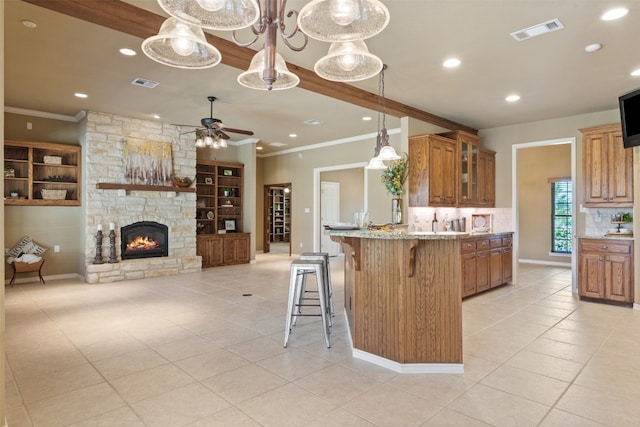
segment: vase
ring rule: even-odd
[[[400,196],[394,196],[392,200],[392,221],[391,219],[392,224],[401,224],[402,222],[402,200]]]

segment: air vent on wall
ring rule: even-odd
[[[538,24],[525,29],[516,31],[511,33],[511,36],[518,41],[526,40],[540,35],[559,30],[564,28],[563,24],[557,18],[540,24]]]
[[[157,82],[142,78],[135,78],[131,83],[131,84],[147,88],[155,88],[155,87],[160,84]]]

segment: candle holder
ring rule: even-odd
[[[111,263],[116,263],[118,262],[116,254],[115,239],[115,232],[112,228],[109,233],[110,250],[110,254],[108,262]]]
[[[95,252],[96,252],[93,262],[93,264],[100,264],[104,263],[104,261],[102,255],[102,246],[103,234],[101,230],[98,230],[96,234],[96,248]]]

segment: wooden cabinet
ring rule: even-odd
[[[609,125],[585,129],[581,129],[583,136],[583,162],[584,184],[584,205],[595,207],[633,207],[633,149],[624,149],[620,124]]]
[[[457,143],[451,139],[436,135],[424,135],[409,138],[409,206],[414,207],[427,206],[450,207],[456,206],[457,193],[456,186],[456,175]]]
[[[244,188],[244,166],[239,163],[208,161],[199,161],[196,165],[196,194],[197,254],[201,256],[203,267],[209,267],[249,262],[249,234],[243,232],[243,211],[242,204]]]
[[[288,188],[277,187],[269,188],[269,198],[268,202],[269,210],[269,219],[270,223],[269,232],[270,242],[289,242],[290,238],[290,193]]]
[[[81,147],[72,145],[38,142],[4,141],[4,187],[5,205],[75,206],[80,206],[81,180]]]
[[[197,236],[197,254],[202,257],[202,267],[204,268],[245,263],[249,263],[249,242],[250,234],[246,233],[235,233],[233,234],[204,235],[202,234]]]
[[[578,263],[578,294],[583,297],[626,303],[632,303],[634,299],[633,292],[633,240],[595,239],[580,238],[579,242]]]
[[[461,130],[437,135],[423,135],[411,137],[409,141],[409,206],[414,207],[434,206],[439,207],[495,207],[495,152],[480,147],[480,138],[476,135]]]
[[[466,297],[509,282],[512,278],[512,233],[499,233],[495,234],[471,237],[461,240],[461,264],[462,296]]]
[[[477,206],[490,207],[495,207],[495,172],[496,168],[495,163],[495,152],[485,149],[480,149],[478,157],[478,193]]]

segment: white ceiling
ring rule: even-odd
[[[631,70],[640,68],[640,1],[570,0],[385,0],[391,16],[390,24],[384,32],[366,41],[370,50],[389,66],[385,76],[387,98],[477,129],[481,129],[617,108],[617,97],[640,86],[640,77],[630,77]],[[185,70],[159,65],[140,52],[141,39],[17,0],[6,0],[5,6],[5,106],[72,116],[85,109],[147,119],[157,112],[163,122],[199,125],[200,118],[209,116],[208,94],[220,98],[214,105],[214,115],[230,127],[253,130],[262,145],[272,142],[285,142],[286,146],[276,149],[267,147],[264,153],[370,133],[378,131],[375,112],[302,89],[269,92],[246,89],[235,82],[240,70],[223,65],[204,70]],[[312,40],[303,52],[291,52],[280,41],[277,48],[287,61],[311,70],[316,60],[327,53],[328,44]],[[566,28],[519,43],[509,33],[557,18]],[[604,23],[598,17],[609,8],[621,5],[631,9],[626,18]],[[166,16],[154,0],[128,0],[132,5]],[[156,89],[139,88],[129,84],[138,76],[161,83]],[[440,64],[451,55],[460,58],[463,64],[457,69],[444,69]],[[378,93],[378,78],[353,84],[369,92]],[[598,42],[604,46],[599,52],[589,54],[584,51],[585,45]],[[134,58],[121,56],[117,50],[127,46],[139,52]],[[516,92],[523,98],[515,104],[505,103],[504,97]],[[399,118],[387,117],[387,128],[399,127]],[[300,8],[307,1],[293,0],[287,3],[288,8]],[[20,22],[26,19],[37,23],[37,28],[29,29]],[[74,92],[86,92],[90,97],[84,100],[73,97]],[[309,118],[323,122],[316,126],[304,124]],[[373,122],[362,122],[363,115],[373,115]],[[289,137],[290,132],[299,134],[295,140]],[[228,39],[229,33],[214,33]],[[231,135],[236,141],[245,137]]]

